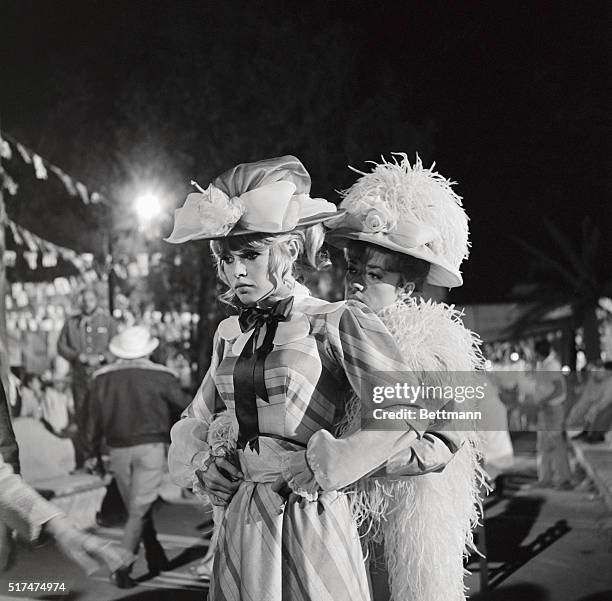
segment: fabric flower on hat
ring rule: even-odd
[[[453,189],[454,182],[446,179],[434,170],[435,164],[428,168],[424,167],[418,155],[413,165],[404,153],[393,153],[393,159],[388,161],[383,158],[381,163],[372,163],[373,169],[368,173],[353,169],[360,177],[350,188],[342,192],[343,199],[339,208],[345,210],[331,224],[327,239],[332,244],[345,248],[347,240],[361,240],[426,261],[431,265],[426,281],[433,285],[451,288],[462,285],[460,265],[469,255],[469,237],[468,218],[462,205],[462,199]]]
[[[245,212],[245,207],[239,198],[235,197],[230,199],[225,193],[213,185],[211,183],[206,190],[202,193],[197,205],[199,219],[201,224],[206,229],[201,232],[208,235],[223,236],[227,235],[236,224]]]
[[[393,212],[383,205],[380,205],[375,208],[369,209],[365,216],[363,221],[365,228],[366,228],[373,233],[381,232],[386,233],[394,229],[397,224],[397,218],[393,213]]]
[[[324,200],[310,197],[310,176],[300,161],[295,157],[288,155],[271,159],[238,165],[215,178],[211,185],[205,190],[192,180],[198,192],[189,194],[182,207],[175,210],[173,231],[165,240],[170,243],[178,244],[194,240],[211,239],[256,233],[278,234],[291,231],[298,227],[306,227],[338,217],[335,205]]]

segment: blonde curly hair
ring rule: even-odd
[[[267,248],[270,250],[268,268],[270,279],[274,287],[272,296],[284,285],[292,285],[295,281],[294,273],[297,267],[301,269],[318,269],[319,252],[324,242],[324,229],[321,223],[302,228],[298,228],[290,232],[277,234],[259,233],[235,236],[212,240],[210,246],[219,279],[225,284],[230,286],[223,271],[223,257],[232,252],[238,252],[247,250],[260,252]],[[221,301],[232,306],[240,306],[233,289],[229,288],[218,297]],[[296,241],[298,246],[298,254],[296,259],[289,251],[289,246],[290,241]]]

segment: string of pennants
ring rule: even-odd
[[[42,268],[51,268],[57,265],[59,257],[73,265],[81,275],[92,269],[94,260],[94,255],[90,253],[84,253],[80,254],[71,249],[60,246],[42,238],[7,218],[5,226],[9,228],[16,245],[25,249],[22,254],[30,269],[35,270],[39,265],[38,259],[40,254]],[[17,260],[17,250],[4,250],[3,263],[8,267],[14,267]]]
[[[101,273],[107,270],[108,265],[103,268],[100,264],[96,264],[92,253],[78,253],[73,250],[53,243],[40,237],[8,218],[5,225],[10,231],[16,246],[22,248],[21,254],[30,269],[35,270],[41,266],[45,268],[52,268],[57,266],[59,257],[73,265],[85,281],[93,281],[101,278]],[[113,262],[113,270],[116,276],[122,280],[147,276],[151,268],[155,268],[160,265],[163,253],[157,252],[152,254],[146,253],[139,253],[132,257],[115,258]],[[6,267],[15,267],[18,255],[17,250],[4,250],[3,262]],[[180,255],[174,258],[175,265],[180,265]],[[107,257],[107,263],[111,259]]]
[[[49,173],[54,174],[62,183],[70,196],[79,197],[84,204],[103,204],[110,206],[109,202],[104,196],[97,192],[90,192],[86,185],[70,176],[61,169],[24,145],[5,132],[0,132],[0,158],[9,161],[18,155],[26,165],[30,165],[37,179],[44,180],[48,179]],[[12,196],[17,194],[19,186],[11,176],[0,163],[0,185]]]
[[[94,265],[94,256],[90,253],[78,253],[74,250],[57,245],[39,237],[6,217],[6,225],[10,230],[16,245],[24,248],[22,255],[31,270],[37,269],[41,264],[43,268],[56,267],[59,257],[75,266],[80,276],[87,281],[100,279],[95,267],[100,271],[100,265]],[[86,204],[101,204],[111,206],[108,200],[98,192],[90,192],[86,186],[5,132],[0,131],[0,159],[11,161],[18,155],[24,163],[31,166],[37,179],[48,179],[49,173],[54,174],[62,183],[71,196],[78,196]],[[146,276],[150,267],[155,267],[161,262],[161,253],[155,253],[150,256],[146,253],[140,253],[135,257],[130,259],[126,257],[113,261],[112,268],[118,278],[123,279]],[[16,195],[19,188],[18,184],[4,168],[0,160],[0,185],[4,189],[11,195]],[[2,258],[5,266],[14,267],[17,261],[17,251],[6,249]],[[175,259],[175,264],[181,263],[178,255]]]

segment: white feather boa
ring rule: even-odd
[[[354,492],[352,501],[355,518],[362,528],[365,540],[379,542],[383,538],[392,601],[465,601],[463,557],[474,549],[472,532],[481,517],[481,495],[484,483],[484,473],[480,465],[479,438],[476,432],[465,432],[465,443],[442,472],[394,480],[379,478],[361,481]],[[448,305],[431,301],[407,299],[384,309],[379,315],[396,340],[408,367],[426,379],[434,377],[436,371],[466,372],[482,368],[483,360],[477,336],[463,326],[460,312]]]

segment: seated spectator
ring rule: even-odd
[[[74,429],[73,425],[71,429],[71,419],[74,414],[74,409],[73,398],[66,378],[55,377],[44,389],[41,403],[42,409],[42,420],[46,427],[54,434],[61,437],[68,437]]]
[[[41,480],[59,478],[66,476],[75,469],[74,447],[69,439],[59,437],[52,433],[44,424],[41,419],[35,419],[31,417],[20,417],[13,420],[13,427],[20,451],[21,467],[21,473],[26,481],[36,483]]]
[[[42,416],[42,404],[43,390],[41,378],[36,374],[30,373],[26,373],[22,381],[20,393],[21,393],[21,408],[20,417],[31,417],[39,420]]]

